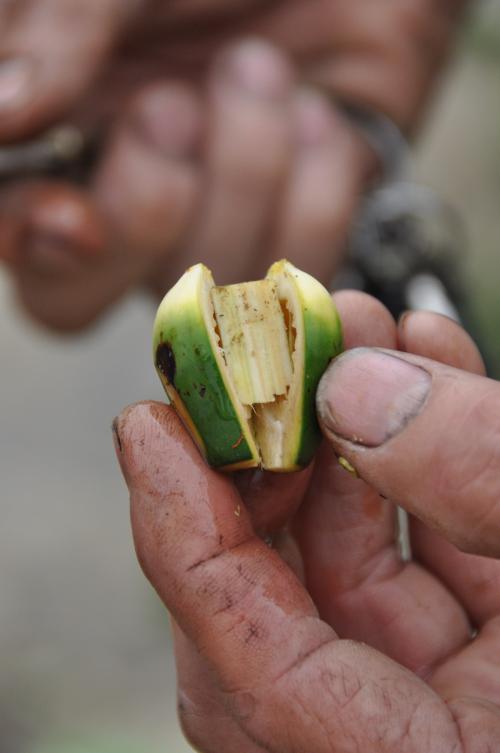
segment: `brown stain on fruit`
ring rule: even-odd
[[[233,449],[237,449],[240,446],[244,439],[244,437],[243,433],[242,433],[235,443],[231,445],[232,450]]]
[[[161,344],[157,347],[155,359],[156,366],[161,373],[166,377],[169,383],[173,385],[175,384],[176,367],[176,361],[172,346],[169,342],[166,342]]]

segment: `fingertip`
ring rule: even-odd
[[[139,91],[130,102],[125,115],[124,126],[133,129],[138,137],[151,148],[170,157],[189,157],[197,153],[200,147],[202,133],[203,117],[200,99],[191,87],[179,82],[160,82],[150,84]]]
[[[117,455],[123,475],[130,488],[138,481],[144,480],[145,476],[157,473],[157,464],[163,448],[172,439],[184,450],[188,444],[180,421],[171,406],[160,402],[152,401],[142,401],[126,407],[112,422],[112,431]]]
[[[16,222],[22,225],[25,232],[23,238],[28,244],[30,239],[41,237],[73,249],[75,255],[84,258],[91,258],[101,254],[106,244],[103,220],[91,199],[84,191],[65,183],[45,180],[40,180],[16,184],[2,195],[1,213],[6,222]],[[17,256],[19,260],[26,250],[20,247]]]
[[[290,93],[293,80],[293,73],[292,68],[285,54],[265,39],[250,37],[239,41],[225,48],[218,56],[215,62],[212,75],[212,83],[216,86],[220,85],[234,87],[244,94],[270,100],[282,99]]]
[[[470,336],[457,322],[443,315],[428,311],[408,311],[401,316],[398,323],[398,339],[400,349],[482,376],[485,374],[485,366],[478,348]]]
[[[104,221],[93,202],[83,191],[62,183],[42,182],[26,185],[24,193],[25,199],[22,211],[24,216],[23,225],[24,231],[18,244],[17,257],[19,268],[24,276],[37,276],[41,279],[75,279],[85,267],[100,261],[108,248],[108,240]]]
[[[62,116],[87,88],[130,14],[129,4],[116,0],[78,0],[69,4],[64,2],[45,2],[33,9],[33,3],[19,3],[20,7],[2,30],[2,57],[0,61],[0,139],[18,139],[28,136]]]
[[[203,123],[200,102],[192,90],[182,84],[159,82],[140,90],[131,101],[125,113],[116,126],[94,181],[94,189],[98,204],[102,209],[119,244],[127,255],[130,267],[147,276],[154,265],[165,260],[187,232],[189,220],[197,201],[199,190],[199,177],[197,164],[194,158],[200,150]],[[172,260],[168,259],[170,273]]]
[[[408,361],[391,351],[361,347],[345,352],[334,360],[320,382],[317,395],[318,414],[328,436],[332,434],[352,444],[368,448],[379,447],[404,430],[410,421],[421,413],[431,389],[432,377],[424,368]]]
[[[369,295],[361,291],[351,290],[343,290],[333,294],[334,303],[338,309],[342,324],[345,350],[361,346],[368,347],[379,347],[395,349],[397,344],[397,331],[396,324],[391,314],[381,302]]]
[[[144,506],[157,505],[159,509],[172,495],[178,501],[182,498],[188,500],[220,496],[220,505],[224,505],[224,496],[238,497],[230,477],[210,468],[172,406],[161,402],[153,401],[142,401],[126,407],[113,423],[113,431],[118,458],[122,472],[133,497],[133,502],[139,511]]]
[[[302,88],[294,98],[293,106],[296,132],[296,136],[299,146],[306,147],[321,146],[334,141],[334,118],[331,106],[325,96],[319,91],[308,88]]]

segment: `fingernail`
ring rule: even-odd
[[[301,91],[301,93],[297,96],[295,105],[296,125],[296,131],[298,142],[305,146],[313,146],[321,144],[328,140],[332,132],[332,121],[330,109],[327,103],[321,95],[313,91]]]
[[[145,92],[130,118],[130,125],[136,136],[148,145],[167,157],[178,158],[186,157],[195,153],[200,141],[201,131],[201,116],[198,104],[194,97],[190,93],[172,85],[167,89],[158,89]]]
[[[291,84],[291,74],[285,60],[271,45],[259,40],[249,40],[240,44],[224,54],[220,59],[218,66],[227,80],[237,87],[250,95],[272,100],[284,98],[289,91]]]
[[[113,441],[116,457],[118,461],[122,474],[127,483],[127,479],[126,468],[123,455],[123,447],[121,438],[120,433],[120,417],[118,416],[113,419],[111,426]]]
[[[318,392],[318,412],[325,428],[340,437],[354,443],[368,447],[378,447],[399,433],[421,410],[430,391],[431,376],[423,369],[400,358],[380,351],[363,348],[359,348],[347,352],[335,360],[323,377]]]
[[[0,110],[6,110],[13,109],[21,105],[30,98],[32,87],[32,82],[34,70],[33,62],[28,58],[12,58],[0,60]]]
[[[398,327],[402,329],[404,329],[406,322],[408,318],[412,313],[412,311],[408,310],[402,313],[399,317],[398,322]]]

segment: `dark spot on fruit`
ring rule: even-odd
[[[194,349],[194,351],[195,355],[199,357],[200,355],[200,351],[199,347],[196,346]]]
[[[170,384],[174,385],[176,370],[176,363],[174,353],[171,345],[168,341],[159,345],[156,351],[156,365],[158,369],[167,379]]]
[[[202,384],[201,384],[199,388],[199,394],[201,398],[204,398],[206,393],[206,386]]]

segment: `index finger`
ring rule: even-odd
[[[319,621],[314,605],[300,583],[279,557],[253,531],[250,518],[236,489],[229,478],[208,468],[171,407],[147,402],[128,409],[118,420],[117,429],[122,449],[119,456],[131,494],[132,521],[136,548],[143,569],[186,633],[222,670],[227,683],[255,684],[263,671],[243,661],[250,644],[258,646],[267,674],[280,673],[298,650],[303,630],[297,628],[295,641],[288,633],[290,620],[303,620],[311,626],[308,650],[326,638],[335,637],[330,628]]]

